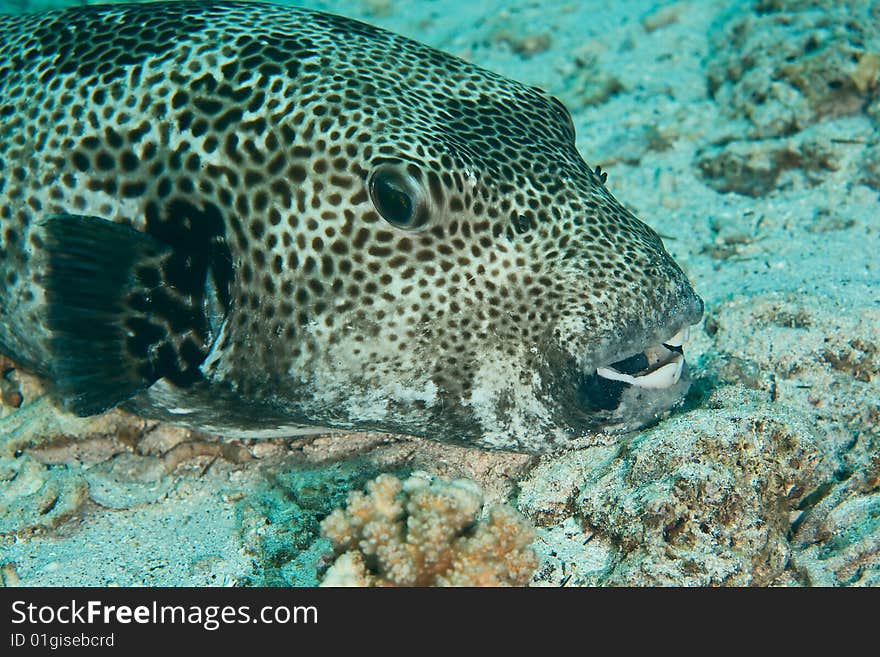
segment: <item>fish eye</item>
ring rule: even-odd
[[[419,183],[409,170],[390,164],[383,164],[374,170],[369,180],[368,186],[371,199],[378,212],[392,225],[405,229],[416,229],[427,223],[428,213],[424,191]]]

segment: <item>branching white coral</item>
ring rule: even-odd
[[[338,556],[321,583],[325,586],[511,586],[527,584],[537,566],[537,559],[531,547],[535,531],[523,516],[507,505],[496,505],[484,511],[482,493],[475,483],[462,479],[451,481],[432,479],[427,475],[415,474],[403,482],[393,475],[384,474],[367,484],[367,493],[353,492],[349,494],[346,509],[335,509],[322,523],[323,534],[331,541]]]

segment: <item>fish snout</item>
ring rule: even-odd
[[[654,420],[661,414],[681,402],[690,385],[685,355],[685,351],[692,328],[701,321],[705,305],[682,273],[669,279],[664,289],[657,291],[651,302],[636,309],[619,333],[620,338],[609,346],[597,360],[580,371],[577,389],[577,401],[580,412],[587,418],[587,424],[608,430],[625,431],[636,429]]]

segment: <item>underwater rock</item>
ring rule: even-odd
[[[529,585],[539,587],[559,587],[598,586],[602,584],[615,564],[619,559],[620,551],[609,537],[601,535],[587,527],[582,527],[575,517],[569,517],[564,522],[550,527],[538,529],[538,540],[535,541],[534,546],[540,565]]]
[[[10,456],[27,450],[46,463],[97,463],[129,448],[158,426],[156,422],[145,420],[116,409],[97,416],[81,418],[60,410],[45,396],[32,396],[26,393],[24,404],[5,415],[0,414],[0,456]],[[33,377],[21,377],[25,380]]]
[[[872,306],[855,307],[845,301],[779,293],[769,293],[756,296],[738,296],[715,305],[712,311],[716,327],[711,348],[715,360],[722,357],[744,359],[752,363],[756,374],[756,389],[763,391],[771,402],[805,410],[801,413],[825,433],[830,448],[844,453],[849,449],[853,434],[880,432],[880,398],[877,393],[877,382],[880,378],[880,311]],[[695,375],[716,377],[717,373],[705,370]],[[743,326],[750,326],[755,330],[743,331]]]
[[[62,466],[52,467],[44,465],[28,455],[22,455],[16,458],[0,458],[0,536],[18,534],[38,529],[51,529],[76,514],[87,498],[88,488],[79,468],[75,466]]]
[[[411,586],[522,586],[528,583],[538,563],[531,546],[535,532],[526,519],[510,506],[500,504],[484,509],[482,492],[473,482],[466,480],[449,481],[432,478],[422,473],[413,475],[404,481],[385,473],[367,484],[367,494],[355,491],[348,495],[346,509],[335,509],[321,524],[323,532],[330,540],[338,557],[321,583],[326,586],[365,586],[386,585]]]
[[[810,426],[821,455],[801,482],[806,491],[792,513],[789,574],[798,583],[808,585],[877,585],[880,581],[880,523],[877,519],[880,506],[880,397],[877,393],[877,382],[880,378],[880,312],[874,307],[855,306],[844,300],[821,300],[812,296],[771,293],[763,295],[735,297],[714,306],[713,358],[701,361],[697,387],[705,377],[714,379],[718,387],[704,404],[707,408],[732,406],[718,362],[721,358],[750,360],[757,372],[753,392],[772,403],[777,418],[789,417]]]
[[[591,49],[591,43],[574,53],[574,59],[564,66],[561,72],[561,78],[555,88],[556,94],[573,107],[601,105],[615,95],[625,91],[624,85],[616,76],[601,66],[599,55]]]
[[[880,11],[875,4],[865,0],[797,2],[770,2],[760,0],[752,4],[753,11],[745,14],[737,11],[710,34],[711,54],[706,68],[710,92],[729,119],[746,119],[749,126],[746,136],[753,139],[786,136],[793,134],[822,119],[862,112],[877,94],[880,44]]]
[[[553,527],[572,515],[577,511],[575,499],[584,481],[595,477],[595,471],[605,467],[618,456],[620,449],[616,444],[616,440],[609,436],[606,444],[587,449],[572,451],[544,459],[519,482],[516,498],[518,508],[540,527]]]
[[[641,17],[640,22],[644,30],[648,33],[677,22],[683,12],[687,11],[689,2],[676,2],[672,4],[654,8],[647,12]]]
[[[535,34],[517,35],[507,30],[501,30],[495,34],[494,41],[505,44],[518,56],[525,59],[548,50],[552,44],[552,38],[549,33],[543,32]]]
[[[793,183],[790,177],[794,174],[807,185],[819,184],[827,178],[829,172],[839,168],[840,157],[833,145],[827,143],[821,136],[805,134],[794,138],[751,141],[737,141],[701,149],[697,154],[696,165],[704,183],[716,191],[722,193],[734,192],[753,197],[762,197],[775,190]]]
[[[482,488],[485,498],[490,501],[501,501],[511,493],[516,483],[536,461],[534,456],[520,453],[485,450],[449,444],[410,436],[356,432],[349,434],[330,434],[308,439],[301,447],[303,455],[310,464],[333,464],[345,459],[358,459],[369,465],[371,471],[397,472],[424,471],[433,476],[448,479],[464,478],[473,480]]]
[[[792,543],[794,547],[792,562],[807,584],[817,586],[880,586],[880,434],[863,434],[850,452],[850,466],[837,473],[838,482],[822,490],[812,499],[797,524]]]
[[[752,400],[721,415],[700,409],[666,422],[666,426],[638,437],[592,479],[585,481],[577,505],[586,525],[609,538],[620,548],[621,557],[601,583],[608,585],[768,585],[785,571],[790,553],[787,537],[791,515],[802,498],[823,480],[822,456],[817,439],[804,421],[780,422],[779,413]]]

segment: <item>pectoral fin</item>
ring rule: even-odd
[[[42,248],[38,258],[45,298],[45,325],[49,333],[51,387],[62,405],[78,415],[93,415],[119,404],[164,377],[176,385],[187,385],[200,378],[199,364],[205,359],[212,337],[205,314],[205,299],[188,285],[186,290],[173,282],[187,256],[147,235],[128,226],[91,216],[54,215],[41,223]],[[205,271],[194,273],[205,278]]]

